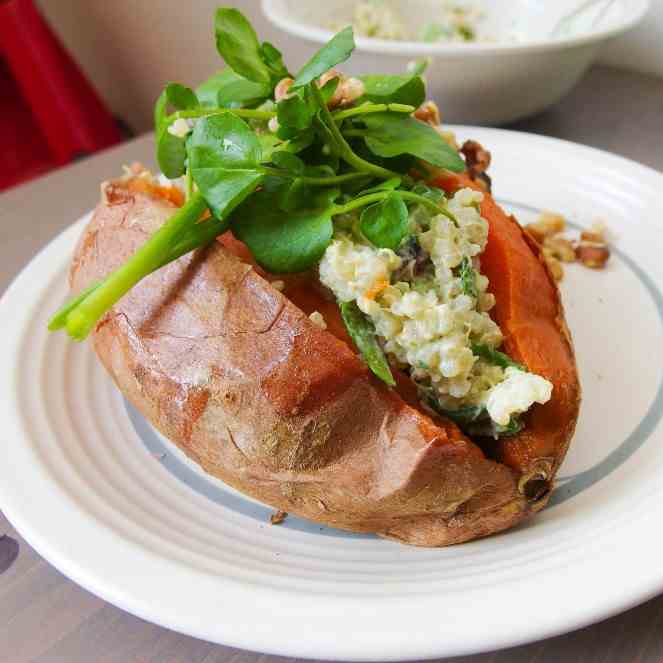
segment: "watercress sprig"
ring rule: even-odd
[[[235,8],[220,8],[215,15],[215,44],[227,67],[194,89],[178,83],[168,83],[156,103],[154,115],[157,159],[164,174],[171,179],[186,176],[186,203],[119,269],[66,304],[50,322],[53,329],[65,327],[72,338],[83,339],[107,310],[144,277],[187,252],[206,245],[229,227],[246,244],[259,264],[276,273],[306,270],[317,264],[332,239],[335,222],[356,212],[356,230],[377,247],[396,249],[406,236],[408,225],[408,205],[419,205],[456,221],[447,208],[444,196],[413,180],[411,169],[420,158],[437,167],[460,171],[465,167],[462,160],[433,129],[411,117],[425,97],[425,87],[419,71],[397,76],[371,75],[362,77],[365,94],[352,105],[332,111],[328,106],[341,80],[334,76],[320,87],[320,76],[349,58],[355,46],[351,27],[340,31],[298,71],[285,97],[275,100],[275,86],[290,75],[279,50],[270,43],[260,41],[249,21]],[[346,312],[350,325],[359,330],[361,317]],[[378,356],[374,347],[361,352],[374,355],[369,364]]]

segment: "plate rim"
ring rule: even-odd
[[[354,642],[351,651],[346,643],[337,643],[337,649],[324,652],[327,660],[377,660],[404,661],[474,653],[505,648],[560,634],[604,619],[655,596],[663,589],[663,569],[656,574],[656,566],[652,564],[650,574],[643,574],[641,566],[638,579],[634,578],[626,591],[622,589],[619,597],[611,587],[610,600],[580,616],[572,610],[555,621],[541,622],[532,620],[517,634],[514,630],[502,632],[502,636],[476,634],[475,640],[449,650],[438,640],[412,641],[407,651],[385,651],[386,645],[366,646],[359,652]],[[150,609],[150,597],[137,598],[119,590],[110,580],[77,560],[76,556],[41,533],[39,525],[30,521],[30,509],[21,504],[22,495],[9,490],[8,481],[0,481],[0,502],[6,516],[21,536],[44,558],[73,581],[112,604],[144,619],[192,636],[210,640],[210,632],[202,628],[183,628],[173,615],[165,616],[156,604]],[[663,182],[663,174],[623,157],[568,141],[508,130],[460,126],[450,126],[456,131],[489,137],[497,135],[506,140],[517,138],[524,141],[551,142],[629,167]],[[289,636],[274,639],[269,643],[257,643],[255,635],[238,634],[234,637],[226,632],[221,640],[213,639],[225,645],[280,655],[316,658],[320,656],[320,640],[292,641]],[[59,234],[37,253],[12,282],[0,300],[0,316],[20,292],[24,281],[29,282],[32,270],[60,245],[65,246],[78,232],[89,213]],[[5,426],[16,433],[24,435],[23,425],[10,419],[18,403],[18,396],[11,391],[19,378],[7,366],[18,367],[19,360],[13,356],[13,362],[8,362],[0,380],[0,394],[4,394],[0,408],[5,414]],[[375,599],[357,601],[344,597],[334,609],[346,608],[351,605],[359,610]],[[51,491],[59,493],[65,504],[72,499],[39,468],[41,482],[52,481]],[[424,601],[431,609],[435,604],[435,596]],[[299,593],[290,592],[289,599],[300,600]],[[126,547],[140,547],[133,542],[121,542]],[[655,510],[651,510],[644,518],[654,519]],[[173,560],[161,560],[170,565]],[[241,585],[238,591],[247,591]],[[635,520],[628,525],[635,527]]]

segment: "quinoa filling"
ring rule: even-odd
[[[391,364],[408,373],[417,386],[422,405],[453,419],[469,434],[493,436],[514,434],[523,427],[519,416],[536,403],[545,403],[551,398],[552,384],[544,378],[528,371],[499,350],[503,340],[502,331],[489,315],[496,298],[488,291],[489,281],[481,272],[481,255],[487,243],[488,223],[479,214],[483,193],[467,188],[458,191],[447,203],[449,215],[433,214],[419,204],[410,208],[408,234],[396,250],[375,247],[363,238],[352,215],[337,224],[333,240],[326,250],[319,267],[321,282],[330,289],[341,303],[353,302],[374,327],[375,333]]]

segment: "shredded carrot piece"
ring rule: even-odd
[[[389,284],[388,280],[382,279],[378,279],[373,285],[366,293],[365,296],[367,299],[374,300]]]
[[[156,185],[144,178],[132,178],[128,183],[127,187],[131,192],[138,193],[145,193],[151,195],[160,197],[170,202],[176,206],[181,207],[184,203],[184,194],[178,187],[172,186],[164,186]]]

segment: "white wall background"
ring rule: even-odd
[[[287,61],[293,69],[310,55],[314,48],[286,38],[268,24],[261,14],[258,0],[37,0],[46,16],[98,89],[112,110],[123,117],[138,133],[150,129],[152,106],[164,83],[170,80],[196,85],[222,64],[216,52],[212,32],[212,19],[215,8],[222,4],[231,4],[239,7],[250,17],[261,37],[274,42],[287,54]],[[644,25],[609,44],[602,61],[619,66],[663,76],[663,0],[652,0],[653,8]]]

